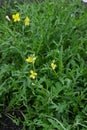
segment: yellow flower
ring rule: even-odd
[[[29,26],[30,20],[27,16],[24,21],[25,25],[25,26]]]
[[[37,75],[37,73],[32,70],[30,72],[30,78],[35,79]]]
[[[14,21],[15,22],[20,21],[20,18],[19,13],[15,13],[17,14],[12,15],[12,17]]]
[[[56,65],[54,60],[51,64],[51,67],[54,71],[56,69],[57,65]]]
[[[36,57],[32,56],[30,57],[29,57],[25,60],[30,63],[34,63],[36,59]]]

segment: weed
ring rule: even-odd
[[[18,126],[21,122],[23,125],[23,129],[36,130],[83,130],[87,130],[87,42],[87,10],[80,2],[76,1],[70,2],[72,1],[56,0],[47,0],[40,3],[32,2],[34,3],[14,4],[14,8],[9,7],[10,11],[8,15],[6,7],[0,8],[0,14],[1,18],[0,23],[0,110],[1,114],[6,113]],[[17,111],[21,113],[21,115],[19,118],[14,115],[12,115],[12,110],[13,112]],[[21,116],[24,118],[20,118]]]

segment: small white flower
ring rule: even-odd
[[[7,14],[6,18],[9,22],[10,20],[10,19],[8,15]]]

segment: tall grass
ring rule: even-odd
[[[47,0],[40,3],[33,2],[33,3],[15,4],[12,9],[9,5],[7,10],[7,5],[0,9],[0,63],[0,110],[1,114],[3,113],[13,120],[18,126],[21,122],[23,125],[23,130],[59,130],[87,130],[87,28],[87,10],[80,2],[76,1],[70,2],[71,1],[55,0]],[[21,14],[20,15],[20,22],[14,22],[12,15],[17,13]],[[34,63],[29,63],[25,60],[29,57],[33,56],[37,58]],[[34,80],[30,78],[30,71],[32,70],[37,73],[37,75]],[[24,19],[28,16],[30,20],[29,26],[24,26]],[[10,21],[6,20],[6,15],[10,16]],[[53,69],[51,65],[52,63],[57,66]],[[17,113],[21,114],[21,116],[17,117]]]

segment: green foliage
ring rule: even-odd
[[[23,5],[15,3],[14,4],[13,8],[4,6],[3,8],[0,8],[0,14],[1,18],[0,25],[0,112],[5,114],[10,118],[18,125],[21,123],[23,124],[23,129],[38,130],[87,130],[87,28],[87,9],[80,2],[76,1],[71,2],[63,0],[47,0],[43,2],[24,3]],[[37,57],[35,63],[27,63],[26,61],[27,57],[33,55]],[[17,13],[21,14],[20,15],[20,22],[14,22],[12,15]],[[30,78],[30,70],[34,70],[37,74],[34,80]],[[29,26],[24,26],[24,19],[28,16],[30,20]],[[18,118],[11,113],[16,111],[22,115]],[[56,68],[52,70],[51,63],[56,64]],[[6,15],[9,15],[10,21],[6,20]]]

